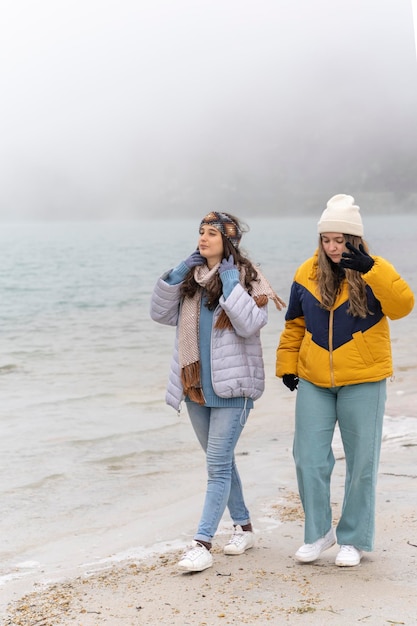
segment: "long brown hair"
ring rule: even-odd
[[[321,236],[319,236],[318,255],[318,268],[317,272],[318,288],[323,308],[330,310],[334,304],[338,293],[340,289],[341,280],[343,277],[343,270],[330,261],[324,250],[321,241]],[[362,318],[366,318],[370,313],[367,302],[366,285],[358,271],[346,269],[344,275],[348,284],[349,296],[348,314]],[[368,247],[362,237],[346,234],[344,234],[345,242],[350,242],[356,249],[361,242],[365,249],[368,253]]]
[[[244,276],[245,287],[250,294],[252,290],[251,283],[258,279],[258,273],[252,263],[242,250],[235,248],[229,240],[221,233],[223,244],[223,257],[228,258],[232,255],[235,263],[239,268],[243,268],[245,273]],[[215,309],[222,294],[222,282],[217,271],[206,287],[207,302],[206,306],[211,310]],[[181,293],[182,297],[193,297],[200,287],[194,278],[194,267],[187,274],[181,286]],[[246,232],[249,230],[247,226],[239,221],[236,217],[230,214],[225,214],[234,221],[242,232]]]

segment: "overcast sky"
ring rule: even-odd
[[[414,150],[417,127],[417,64],[411,0],[39,0],[2,0],[0,7],[0,219],[135,217],[166,214],[167,210],[198,211],[218,207],[237,189],[250,189],[252,181],[273,180],[290,194],[301,178],[309,187],[334,167],[335,180],[358,158],[366,162],[369,145],[385,151]]]

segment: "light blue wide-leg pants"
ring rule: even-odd
[[[373,550],[375,529],[375,495],[382,436],[383,419],[386,399],[386,380],[332,388],[320,388],[300,378],[296,401],[296,419],[293,452],[295,462],[299,492],[305,515],[304,543],[313,543],[328,532],[332,523],[330,496],[331,475],[335,462],[332,446],[332,441],[335,427],[338,422],[346,458],[346,473],[344,497],[341,516],[336,528],[338,545],[353,545],[359,549],[369,551]]]

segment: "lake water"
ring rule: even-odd
[[[191,496],[191,486],[179,477],[194,469],[204,477],[203,459],[187,421],[164,404],[165,388],[175,331],[156,324],[149,319],[149,295],[158,276],[187,256],[195,247],[200,216],[193,220],[1,224],[0,233],[2,260],[0,271],[0,385],[1,391],[0,436],[0,592],[15,581],[65,573],[70,566],[99,563],[109,554],[150,551],[156,543],[172,537],[175,531],[170,524],[170,512]],[[241,244],[258,263],[280,296],[287,301],[292,278],[298,264],[313,253],[317,242],[315,217],[248,220],[251,229]],[[373,252],[389,259],[417,293],[417,216],[365,216],[366,238]],[[415,312],[391,325],[398,391],[389,396],[386,415],[405,418],[397,421],[399,431],[417,417],[417,325]],[[269,388],[277,383],[274,374],[275,350],[285,317],[270,306],[270,322],[262,333]],[[183,455],[186,447],[192,447],[191,456]]]

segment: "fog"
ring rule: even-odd
[[[238,214],[283,214],[316,210],[334,193],[350,193],[377,208],[417,211],[417,65],[412,0],[142,0],[3,0],[0,11],[0,69],[1,91],[0,142],[0,220],[140,218],[200,214],[208,209],[229,210]]]

